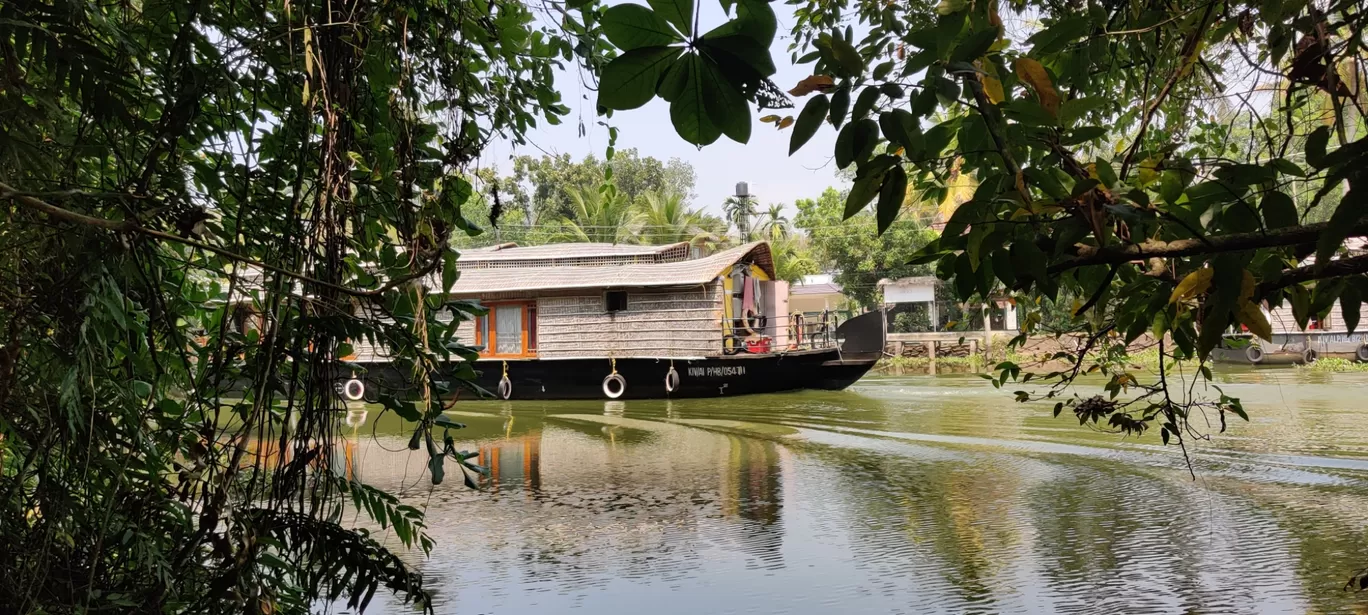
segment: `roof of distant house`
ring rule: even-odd
[[[895,279],[882,279],[877,282],[877,286],[881,287],[890,285],[907,286],[933,286],[938,284],[938,280],[933,276],[912,276]]]
[[[494,293],[548,290],[664,287],[701,285],[712,281],[742,260],[754,263],[773,278],[775,272],[768,243],[757,241],[697,259],[667,260],[660,262],[628,260],[614,257],[649,256],[684,247],[686,257],[688,244],[676,244],[669,246],[645,246],[657,251],[627,251],[638,246],[621,246],[622,252],[613,254],[582,248],[585,244],[556,244],[527,248],[524,258],[504,259],[491,268],[477,259],[468,260],[465,252],[458,261],[460,276],[451,290],[452,295],[478,295]],[[428,281],[432,287],[440,287],[440,275],[434,274]],[[587,244],[601,248],[605,244]]]
[[[790,287],[790,295],[812,295],[839,294],[843,294],[843,288],[840,284],[832,282],[822,282],[824,283],[804,284]]]

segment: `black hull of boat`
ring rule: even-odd
[[[507,400],[663,399],[708,398],[809,389],[838,390],[846,388],[864,376],[876,363],[878,356],[841,354],[836,348],[761,355],[742,354],[689,360],[680,359],[626,358],[616,359],[616,371],[626,383],[619,396],[613,398],[605,390],[605,381],[614,369],[608,359],[532,359],[507,361],[507,373],[511,387]],[[365,384],[365,398],[373,400],[379,393],[411,390],[400,373],[387,363],[356,363],[366,371],[358,376]],[[481,360],[474,365],[478,375],[474,383],[495,398],[500,398],[499,384],[504,372],[505,361]],[[667,391],[666,380],[672,367],[678,375],[678,385]]]

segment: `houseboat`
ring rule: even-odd
[[[885,331],[882,311],[865,314],[840,322],[828,315],[789,315],[786,283],[776,280],[769,244],[759,241],[708,255],[699,255],[688,243],[659,246],[584,243],[525,246],[510,244],[461,251],[458,278],[448,298],[480,301],[489,315],[461,324],[457,336],[480,349],[475,386],[507,400],[701,398],[807,389],[843,389],[862,377],[882,355]],[[342,387],[346,397],[370,399],[385,388],[402,386],[402,378],[378,349],[359,343],[351,360],[357,374]],[[440,290],[440,279],[432,279],[428,287]]]
[[[1263,310],[1272,330],[1272,341],[1261,340],[1244,331],[1228,336],[1223,347],[1212,352],[1217,361],[1250,364],[1273,364],[1312,363],[1323,357],[1334,357],[1368,362],[1368,332],[1361,327],[1351,334],[1343,322],[1341,304],[1336,300],[1324,318],[1310,318],[1305,329],[1298,326],[1290,306],[1285,303],[1277,308]]]

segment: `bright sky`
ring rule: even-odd
[[[756,112],[752,107],[753,130],[749,143],[743,146],[723,136],[717,142],[700,150],[677,136],[670,121],[668,103],[657,98],[640,109],[615,112],[609,123],[619,128],[618,151],[635,147],[643,157],[651,156],[663,161],[676,157],[693,165],[697,175],[695,206],[718,214],[726,197],[733,194],[736,182],[746,181],[762,208],[771,203],[784,203],[790,218],[795,213],[791,204],[798,198],[816,198],[826,187],[843,185],[830,158],[837,132],[826,124],[800,151],[788,157],[791,128],[779,131],[771,125],[757,122],[763,114],[796,115],[807,99],[796,99],[794,109]],[[597,94],[570,72],[557,75],[564,102],[572,112],[560,126],[541,125],[529,133],[527,145],[515,150],[510,143],[498,143],[486,149],[483,163],[496,166],[502,173],[511,173],[511,156],[569,153],[576,161],[590,154],[602,159],[608,142],[608,130],[599,125],[594,103]],[[770,52],[779,71],[771,79],[785,91],[810,74],[810,65],[792,66],[788,47],[794,19],[790,6],[773,2],[778,21],[778,33]],[[696,0],[701,6],[700,29],[705,32],[725,21],[717,0]],[[579,137],[579,123],[583,122],[588,135]]]

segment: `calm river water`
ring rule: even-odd
[[[408,554],[436,592],[437,613],[556,613],[574,610],[594,614],[853,613],[1368,613],[1368,594],[1342,591],[1347,576],[1368,563],[1368,373],[1324,375],[1283,369],[1219,373],[1224,390],[1245,400],[1253,422],[1231,421],[1229,431],[1190,447],[1198,478],[1191,480],[1177,447],[1159,447],[1157,432],[1136,440],[1088,430],[1069,417],[1051,418],[1049,406],[1022,406],[973,375],[868,377],[850,390],[688,401],[460,403],[452,418],[470,426],[453,434],[494,471],[483,492],[468,491],[450,469],[446,484],[430,487],[421,455],[408,453],[401,425],[372,409],[351,444],[354,473],[424,509],[436,547],[429,558]],[[371,612],[396,613],[404,609],[377,596]]]

